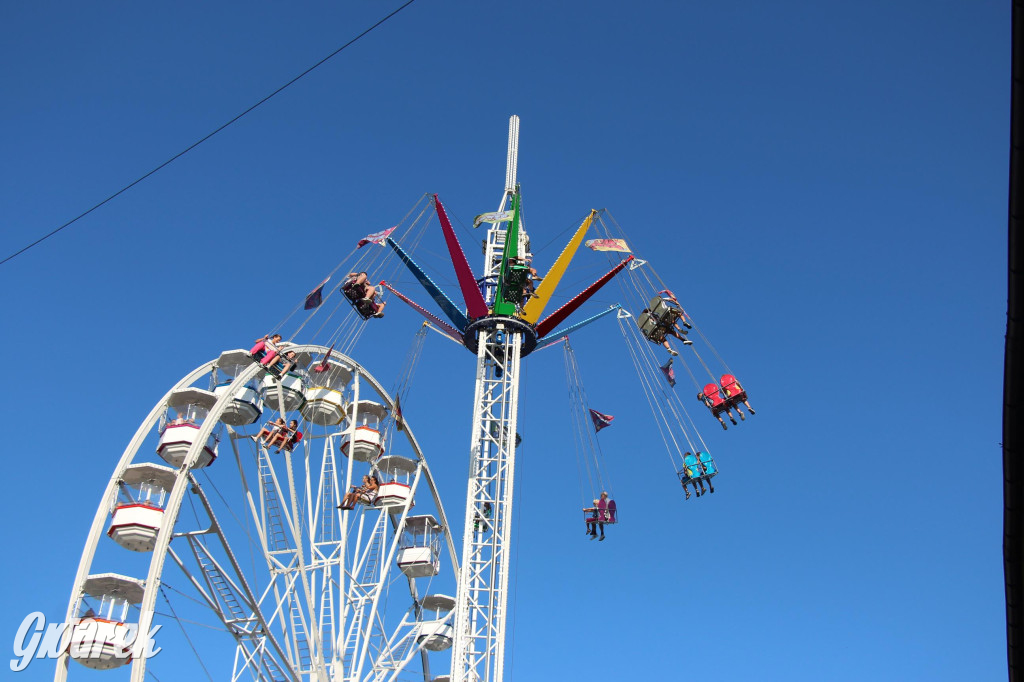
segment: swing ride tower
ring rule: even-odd
[[[554,329],[635,259],[630,255],[558,309],[541,319],[544,310],[598,212],[592,209],[534,291],[529,240],[524,228],[520,190],[517,180],[519,117],[510,117],[505,185],[497,212],[479,215],[473,224],[490,223],[484,243],[483,276],[478,279],[469,265],[443,204],[435,193],[432,199],[466,308],[459,307],[393,237],[385,237],[382,242],[390,247],[448,318],[447,323],[384,281],[380,284],[427,318],[434,327],[471,351],[477,358],[464,533],[455,612],[451,679],[457,682],[501,682],[503,675],[512,525],[520,368],[522,359],[535,350],[557,342],[571,332],[619,309],[618,304],[586,319],[559,330]]]
[[[510,206],[513,216],[506,229],[503,222],[495,222],[486,235],[483,287],[493,312],[472,322],[466,329],[465,343],[477,356],[469,470],[461,568],[457,592],[455,631],[451,675],[453,682],[500,682],[503,678],[510,558],[520,369],[522,357],[536,346],[537,335],[531,326],[514,317],[515,303],[503,300],[508,271],[522,254],[519,247],[526,244],[516,180],[519,120],[517,116],[510,118],[505,187],[498,213]]]

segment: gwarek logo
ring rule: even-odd
[[[47,623],[43,613],[38,611],[29,614],[22,622],[15,635],[13,645],[14,658],[10,660],[10,669],[15,672],[25,670],[33,659],[58,659],[66,651],[76,660],[88,666],[101,669],[118,667],[138,658],[149,658],[159,653],[162,648],[154,646],[154,638],[163,625],[152,626],[146,637],[139,637],[139,625],[92,618],[83,618],[74,623]]]

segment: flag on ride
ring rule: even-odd
[[[606,427],[611,425],[612,421],[614,420],[614,416],[603,414],[593,409],[589,409],[590,414],[595,428],[595,433]]]
[[[674,387],[676,383],[674,368],[672,366],[673,362],[673,358],[670,357],[665,365],[659,366],[670,386]]]
[[[593,239],[585,242],[584,245],[594,251],[608,251],[631,252],[624,239]]]
[[[403,431],[405,426],[400,401],[400,396],[396,396],[395,403],[395,422],[396,428],[399,432]]]
[[[313,291],[306,296],[304,307],[305,310],[311,310],[319,307],[322,303],[323,299],[322,295],[324,286],[330,278],[329,276]]]
[[[513,216],[513,210],[506,210],[506,211],[487,213],[477,215],[474,219],[473,226],[475,229],[485,222],[490,223],[496,223],[505,222],[511,220]]]
[[[329,360],[331,356],[333,349],[333,343],[320,363],[316,365],[312,368],[315,373],[321,373],[327,371],[329,368]]]
[[[372,243],[383,246],[384,242],[395,229],[397,229],[397,226],[375,233],[368,235],[359,241],[356,248],[360,248],[368,243]]]

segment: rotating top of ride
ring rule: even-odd
[[[614,306],[596,316],[557,331],[555,327],[566,319],[634,259],[630,255],[562,306],[541,320],[541,316],[597,213],[593,209],[579,227],[549,271],[541,278],[533,266],[529,238],[523,226],[520,188],[516,186],[507,188],[498,211],[477,216],[474,226],[486,222],[492,225],[484,242],[484,276],[477,278],[471,268],[443,205],[437,195],[433,195],[433,202],[465,304],[465,309],[458,306],[426,273],[413,257],[389,235],[382,241],[393,250],[448,318],[447,323],[413,301],[385,281],[381,284],[475,354],[477,350],[480,331],[500,329],[522,335],[521,356],[559,340],[575,329],[618,307]]]

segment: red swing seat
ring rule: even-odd
[[[726,374],[721,377],[721,386],[727,397],[727,402],[732,406],[747,400],[747,393],[732,374]]]
[[[718,384],[710,383],[705,385],[702,392],[707,401],[711,401],[709,407],[713,415],[717,417],[721,413],[725,411],[729,408],[729,403],[723,399]]]

